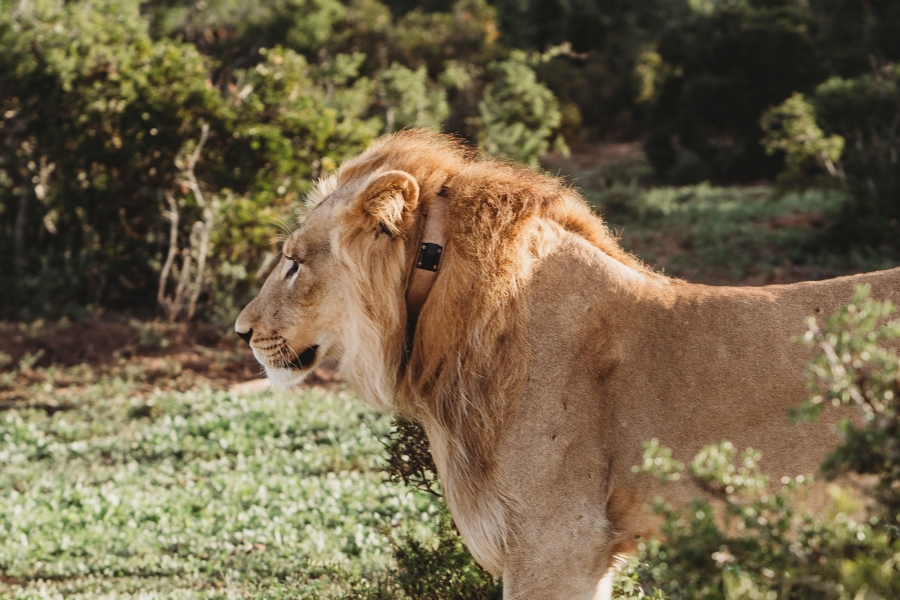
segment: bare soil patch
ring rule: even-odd
[[[15,374],[11,382],[0,387],[0,410],[29,406],[50,413],[71,408],[65,398],[96,381],[102,372],[124,374],[132,383],[134,393],[139,395],[161,389],[182,391],[203,385],[216,390],[245,391],[248,381],[252,384],[265,376],[246,344],[235,336],[205,324],[171,324],[161,321],[142,321],[109,316],[76,322],[45,324],[0,323],[0,373]],[[337,374],[330,369],[318,369],[307,378],[308,385],[334,387],[341,383]],[[48,381],[48,371],[52,371],[53,393],[37,396],[33,390]],[[254,383],[261,390],[265,384]]]

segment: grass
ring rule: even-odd
[[[421,493],[383,482],[384,448],[379,438],[389,432],[390,420],[374,414],[350,394],[310,389],[301,395],[269,392],[244,397],[204,389],[131,398],[127,381],[112,379],[83,387],[73,408],[51,414],[33,408],[0,412],[0,594],[6,598],[316,598],[339,596],[357,575],[375,578],[390,564],[391,548],[386,532],[403,527],[426,540],[436,527],[438,507]]]
[[[699,283],[741,285],[756,285],[828,278],[851,273],[888,268],[898,265],[897,257],[890,253],[861,249],[849,253],[832,248],[827,238],[828,226],[838,217],[844,198],[839,192],[815,190],[780,194],[768,186],[744,187],[718,187],[702,184],[695,186],[646,189],[617,185],[603,189],[587,188],[586,195],[621,238],[622,244],[649,264],[670,275]]]

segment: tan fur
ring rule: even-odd
[[[482,158],[451,139],[426,132],[406,132],[379,140],[312,193],[310,215],[285,244],[284,255],[304,261],[289,279],[290,261],[283,259],[253,302],[241,314],[235,328],[241,333],[253,329],[252,347],[274,382],[294,386],[311,367],[288,368],[285,359],[317,345],[315,364],[332,358],[367,403],[421,420],[426,429],[451,511],[470,549],[481,564],[503,578],[506,598],[585,598],[606,596],[614,557],[633,550],[635,536],[652,534],[656,524],[644,506],[659,490],[651,479],[633,474],[630,468],[641,461],[642,443],[654,437],[674,449],[676,458],[688,461],[702,445],[724,439],[763,451],[763,468],[774,476],[814,472],[825,451],[837,441],[829,421],[789,427],[785,410],[805,397],[802,367],[809,351],[789,340],[803,331],[805,315],[829,313],[848,300],[854,283],[869,282],[876,298],[896,298],[900,289],[900,269],[822,282],[752,289],[691,285],[655,274],[628,255],[575,191],[555,180],[508,163]],[[443,185],[450,196],[448,242],[439,274],[421,315],[407,356],[404,294],[428,204]],[[674,486],[661,491],[677,501],[698,491]]]

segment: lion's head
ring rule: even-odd
[[[370,404],[380,409],[388,409],[401,357],[405,317],[403,294],[408,264],[408,246],[416,225],[413,215],[423,196],[440,188],[443,166],[462,155],[449,139],[439,145],[428,135],[431,144],[429,157],[392,157],[391,137],[373,145],[367,153],[342,166],[336,175],[320,180],[306,202],[310,210],[299,227],[286,238],[279,261],[256,298],[241,313],[235,325],[237,333],[247,341],[272,382],[281,387],[296,387],[313,368],[325,361],[338,362],[342,373]],[[423,143],[427,136],[407,134],[405,148]]]
[[[342,374],[367,402],[380,409],[390,408],[406,366],[417,380],[441,378],[435,371],[444,351],[468,363],[467,372],[489,367],[480,363],[498,358],[493,349],[505,343],[504,358],[514,354],[509,345],[515,338],[515,319],[510,317],[516,289],[525,275],[544,221],[578,232],[612,255],[633,263],[576,194],[555,180],[514,165],[479,156],[452,138],[424,131],[409,131],[377,140],[366,152],[342,165],[335,175],[319,181],[308,199],[309,214],[284,243],[282,256],[257,297],[241,312],[235,330],[247,340],[272,381],[283,388],[297,385],[315,366],[327,360],[338,361]],[[424,307],[420,327],[433,333],[426,343],[418,336],[407,356],[405,291],[428,205],[443,187],[450,189],[449,257],[442,265],[434,296]],[[420,352],[423,342],[431,346],[428,353]],[[439,312],[441,319],[428,319]]]

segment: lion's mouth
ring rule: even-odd
[[[315,363],[317,353],[319,346],[315,345],[307,348],[295,358],[287,364],[289,367],[297,370],[305,370]]]

